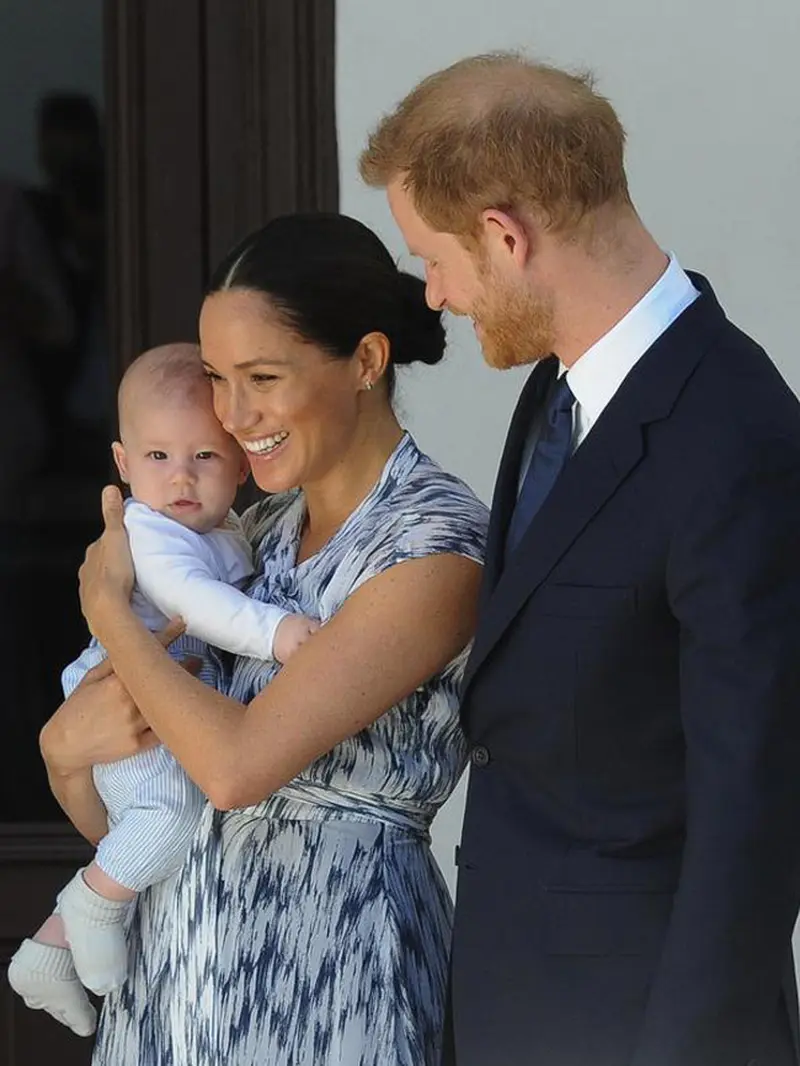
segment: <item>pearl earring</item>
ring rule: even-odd
[[[366,391],[371,391],[373,388],[373,382],[369,380],[365,383],[365,387],[364,385]]]

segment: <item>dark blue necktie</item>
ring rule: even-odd
[[[546,499],[571,453],[573,425],[572,412],[574,396],[563,373],[554,388],[546,412],[546,418],[537,442],[515,506],[507,534],[506,550],[509,554],[516,548],[533,518]]]

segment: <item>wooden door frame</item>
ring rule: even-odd
[[[145,346],[195,337],[198,310],[210,269],[235,242],[276,215],[293,211],[334,211],[338,209],[339,181],[335,118],[335,0],[183,0],[140,0],[135,4],[106,0],[107,106],[109,136],[110,274],[116,281],[110,294],[111,335],[120,370]]]

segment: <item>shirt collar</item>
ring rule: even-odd
[[[670,254],[668,266],[656,283],[622,319],[579,358],[566,372],[569,385],[581,410],[581,415],[586,429],[597,419],[618,389],[629,372],[655,341],[696,297],[698,293],[674,256]]]

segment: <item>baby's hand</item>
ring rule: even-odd
[[[275,633],[273,649],[274,658],[282,663],[286,662],[311,635],[319,630],[320,624],[316,621],[303,615],[295,614],[289,614],[279,624]]]

